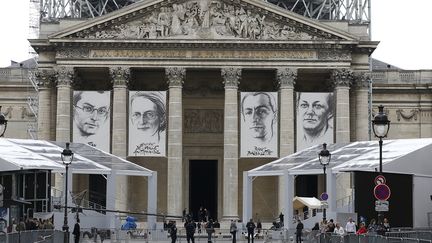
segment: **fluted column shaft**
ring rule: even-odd
[[[74,73],[73,68],[69,67],[61,67],[57,69],[57,104],[56,127],[56,141],[70,142],[71,138],[71,94],[72,90],[71,87],[73,79]]]
[[[280,111],[280,121],[279,144],[279,157],[281,158],[289,155],[294,153],[294,146],[295,142],[294,137],[294,119],[295,115],[294,106],[294,88],[295,82],[297,78],[297,69],[283,68],[276,70],[276,79],[279,85],[280,101],[279,109]],[[278,193],[279,197],[279,212],[282,212],[284,208],[284,197],[283,197],[285,188],[284,187],[284,177],[279,175],[279,189]]]
[[[223,218],[226,219],[238,218],[238,86],[241,75],[241,69],[235,68],[222,68],[221,73],[225,88],[224,111],[224,150],[223,173]]]
[[[112,154],[113,154],[122,158],[126,158],[127,154],[127,100],[128,100],[127,93],[127,86],[130,74],[130,69],[125,67],[116,67],[114,68],[110,68],[110,73],[112,78],[113,88],[113,109],[112,140],[111,144],[112,148]],[[115,207],[118,210],[128,210],[127,204],[128,192],[128,177],[116,175],[115,182],[116,180]]]
[[[186,72],[186,68],[176,67],[170,67],[165,70],[168,81],[169,89],[168,137],[168,167],[167,176],[168,180],[167,197],[167,202],[168,214],[175,215],[181,215],[183,207],[182,206],[183,199],[182,195],[183,191],[183,180],[182,151],[183,147],[182,140],[182,86]]]
[[[369,80],[370,78],[368,73],[364,72],[355,74],[355,104],[356,108],[355,129],[355,141],[367,141],[369,137],[368,133],[369,125],[369,118],[368,120],[369,112],[368,112]]]
[[[353,76],[352,71],[348,70],[342,69],[340,70],[334,70],[332,73],[332,79],[335,87],[336,105],[336,143],[350,142],[350,116],[349,93],[349,87],[352,81]]]
[[[51,70],[37,70],[36,74],[38,89],[38,139],[45,140],[51,140],[51,118],[52,110],[51,112],[52,107],[51,100],[51,93],[53,85],[54,77],[54,72]]]

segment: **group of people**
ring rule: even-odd
[[[12,220],[12,224],[9,225],[7,229],[8,233],[12,233],[21,231],[32,230],[54,229],[54,226],[50,218],[45,220],[46,219],[27,218],[26,220],[22,219],[18,222],[14,219]]]
[[[341,236],[348,234],[356,234],[358,235],[370,233],[377,234],[384,234],[385,232],[390,230],[390,225],[388,219],[384,218],[382,223],[377,224],[375,219],[372,219],[366,228],[366,222],[361,222],[358,226],[355,221],[350,217],[344,227],[341,226],[340,223],[336,222],[332,219],[328,221],[324,220],[319,223],[317,222],[311,230],[317,234],[320,233],[326,233],[333,234]],[[296,231],[296,242],[300,243],[304,226],[300,219],[298,221]]]

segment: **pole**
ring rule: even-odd
[[[379,160],[380,158],[379,165],[379,173],[381,176],[382,172],[382,151],[383,141],[381,137],[380,136],[379,145]]]
[[[326,174],[326,166],[323,166],[324,178],[325,182],[324,185],[325,191],[327,191],[326,188],[327,181]],[[324,206],[323,211],[323,221],[326,221],[326,206]]]
[[[64,243],[69,243],[69,228],[68,224],[67,205],[68,197],[67,199],[68,185],[68,164],[66,164],[66,168],[65,185],[65,202],[64,219],[64,223],[63,227],[64,235]]]

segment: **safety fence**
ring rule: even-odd
[[[4,233],[0,234],[0,243],[64,243],[64,232],[57,230],[30,230],[28,231],[23,231],[11,233],[4,234]]]

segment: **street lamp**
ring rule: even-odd
[[[72,162],[74,155],[73,153],[69,148],[70,143],[66,143],[66,147],[61,154],[61,158],[66,170],[65,183],[65,198],[64,217],[64,224],[62,230],[63,228],[64,234],[64,241],[65,243],[69,243],[69,229],[68,222],[67,207],[68,197],[67,199],[68,187],[68,168],[69,166]]]
[[[374,135],[380,139],[379,142],[379,150],[380,148],[379,155],[379,174],[382,174],[382,151],[383,141],[382,139],[387,136],[390,126],[390,121],[389,121],[387,116],[384,112],[384,106],[381,105],[377,107],[379,109],[378,113],[374,118],[372,122]]]
[[[3,136],[6,130],[7,126],[7,121],[4,114],[1,111],[1,105],[0,107],[0,137],[4,137]]]
[[[327,144],[325,143],[323,143],[323,148],[320,152],[318,158],[319,156],[319,161],[320,163],[323,167],[324,176],[325,182],[326,182],[326,168],[329,164],[331,159],[331,155],[329,151],[327,149]],[[323,211],[323,221],[327,220],[326,219],[326,209],[324,206]],[[328,197],[326,193],[323,193],[323,195],[326,195],[321,198],[323,200],[327,200],[327,196]],[[326,189],[326,183],[324,185]]]

